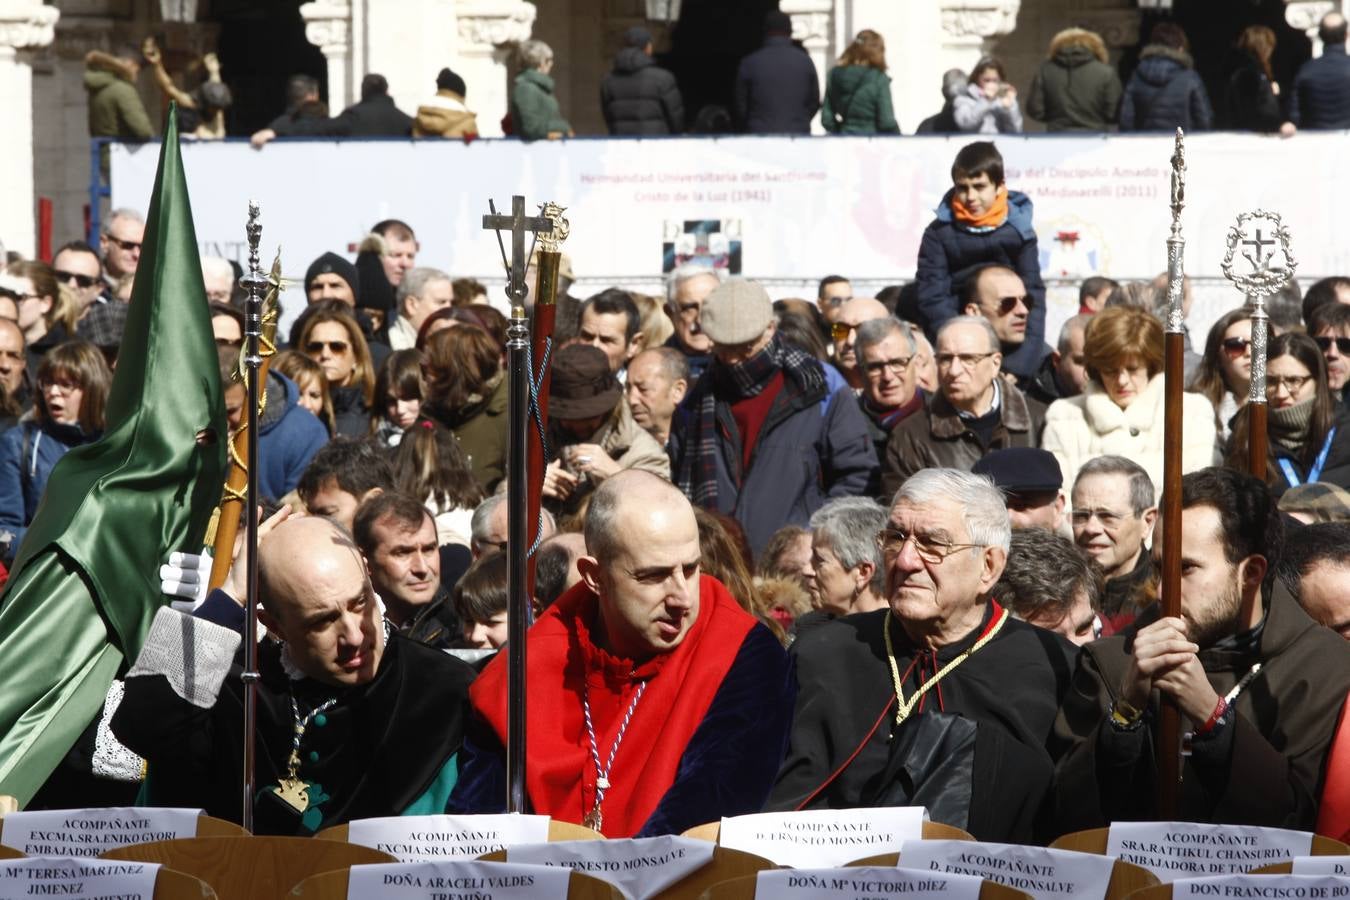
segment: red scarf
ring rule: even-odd
[[[582,678],[586,679],[601,764],[607,764],[611,747],[640,681],[648,681],[615,757],[603,806],[602,832],[608,837],[630,837],[643,826],[673,783],[685,748],[706,714],[755,619],[744,611],[721,583],[706,574],[701,578],[698,616],[679,647],[636,666],[593,645],[590,634],[597,611],[597,597],[581,582],[545,611],[528,633],[527,790],[534,812],[578,824],[594,805],[596,774],[583,715]],[[506,744],[507,707],[505,654],[498,654],[471,686],[472,705]]]

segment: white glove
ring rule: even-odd
[[[171,605],[175,610],[189,614],[196,610],[204,601],[208,592],[208,583],[213,562],[212,556],[208,553],[198,554],[175,552],[170,553],[167,563],[161,566],[159,572],[162,592],[167,595],[185,599],[172,601]]]

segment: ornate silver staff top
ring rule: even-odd
[[[1183,302],[1184,276],[1184,253],[1185,243],[1181,227],[1181,215],[1185,199],[1185,181],[1186,167],[1183,129],[1177,128],[1174,153],[1171,159],[1171,207],[1172,217],[1171,232],[1167,241],[1168,253],[1168,311],[1166,331],[1173,333],[1182,333],[1184,329]]]
[[[1287,285],[1296,271],[1297,263],[1291,249],[1290,234],[1278,213],[1264,210],[1254,210],[1240,214],[1227,234],[1227,251],[1221,267],[1226,278],[1246,296],[1247,304],[1252,307],[1252,358],[1249,402],[1266,403],[1266,374],[1268,331],[1268,318],[1264,299],[1277,293]],[[1251,271],[1245,274],[1235,271],[1235,259],[1240,247]]]

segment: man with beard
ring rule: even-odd
[[[1158,819],[1154,746],[1160,701],[1174,703],[1182,715],[1186,749],[1177,820],[1311,829],[1315,822],[1324,761],[1350,682],[1350,649],[1335,633],[1316,624],[1271,572],[1280,557],[1284,528],[1267,486],[1248,474],[1212,467],[1182,477],[1180,617],[1161,617],[1155,604],[1123,633],[1085,646],[1056,730],[1075,745],[1060,761],[1055,818],[1062,832],[1102,826],[1112,821]],[[1160,519],[1153,540],[1154,566],[1161,566],[1164,529]]]

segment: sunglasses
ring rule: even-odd
[[[830,325],[831,334],[834,340],[842,341],[847,339],[849,335],[857,326],[848,324],[841,322],[835,322]]]
[[[67,283],[74,282],[79,288],[86,289],[92,287],[99,279],[94,276],[90,276],[58,269],[54,273],[56,277],[59,281]]]
[[[317,354],[323,351],[325,347],[333,354],[344,354],[349,350],[350,345],[347,341],[311,341],[306,344],[306,352],[310,354]]]
[[[1343,356],[1350,356],[1350,337],[1340,337],[1321,336],[1313,338],[1318,346],[1324,353],[1329,351],[1334,344],[1339,354]]]
[[[7,298],[19,303],[25,300],[34,299],[40,299],[41,295],[33,294],[23,294],[6,287],[0,287],[0,297]]]
[[[1245,354],[1252,343],[1250,339],[1239,337],[1224,338],[1221,345],[1225,352],[1235,356]],[[1350,340],[1346,342],[1350,345]]]
[[[140,249],[142,245],[140,242],[120,239],[110,235],[106,235],[107,240],[112,243],[117,245],[121,249],[128,252]]]
[[[998,298],[998,315],[1003,316],[1010,314],[1020,302],[1030,312],[1034,305],[1034,298],[1029,295],[1022,295],[1020,296],[1007,296]]]

